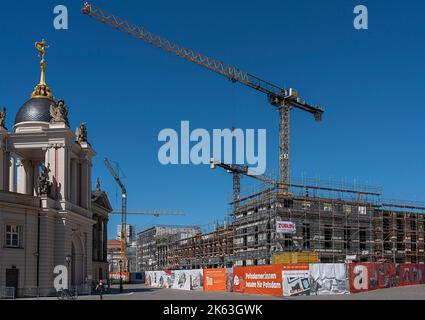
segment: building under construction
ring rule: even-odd
[[[291,184],[290,191],[277,188],[268,188],[245,197],[241,197],[235,206],[234,214],[235,238],[236,248],[234,266],[270,264],[273,255],[284,252],[318,252],[321,262],[344,262],[348,260],[373,261],[391,260],[400,263],[424,263],[424,217],[425,207],[392,201],[384,202],[380,199],[381,189],[364,186],[346,185],[306,180]],[[288,222],[295,225],[295,229],[288,232],[278,230],[277,222]]]
[[[155,236],[151,234],[149,239],[140,236],[149,234],[145,231],[139,234],[140,246],[154,246],[155,258],[150,257],[151,261],[157,261],[146,268],[145,262],[139,264],[141,270],[189,269],[272,264],[273,256],[287,252],[316,252],[321,262],[370,261],[390,261],[398,263],[425,263],[424,246],[425,206],[417,203],[408,203],[400,201],[386,201],[381,199],[382,189],[367,186],[351,185],[307,180],[291,183],[290,189],[263,186],[257,191],[240,197],[236,203],[232,202],[232,223],[222,226],[218,226],[212,231],[204,233],[165,232]],[[282,222],[291,223],[294,227],[291,231],[280,230],[277,225]]]

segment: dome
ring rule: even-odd
[[[32,98],[24,103],[17,113],[15,119],[15,125],[19,123],[26,122],[35,122],[33,121],[41,122],[45,122],[49,123],[51,119],[50,110],[50,105],[53,103],[56,108],[56,103],[52,100],[48,98]]]

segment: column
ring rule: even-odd
[[[39,164],[34,162],[32,166],[32,195],[37,196],[38,194],[38,187],[39,169]]]
[[[53,145],[49,145],[46,150],[45,157],[45,161],[44,165],[47,167],[48,165],[50,169],[49,178],[49,182],[52,183],[51,191],[50,192],[50,196],[55,196],[56,194],[56,186],[55,169],[56,163],[55,154],[55,150]]]
[[[22,194],[26,194],[27,190],[27,178],[25,168],[24,160],[18,160],[17,167],[17,179],[18,177],[17,186],[17,192]]]
[[[12,192],[16,192],[15,181],[16,177],[15,176],[16,162],[14,157],[10,157],[9,168],[9,191]]]
[[[79,203],[79,190],[78,185],[79,187],[79,182],[78,167],[76,159],[72,159],[71,162],[71,173],[70,171],[71,178],[70,185],[71,183],[70,197],[70,201],[74,204],[78,205]]]
[[[86,159],[82,159],[81,162],[81,179],[80,177],[81,184],[80,189],[81,187],[81,206],[85,208],[89,208],[90,195],[89,194],[89,179],[88,174],[89,176],[89,171],[88,167],[90,162]]]
[[[33,187],[34,175],[34,166],[32,161],[29,160],[24,162],[24,166],[26,174],[26,194],[33,195],[34,185]]]
[[[107,248],[108,234],[107,229],[108,223],[108,219],[103,219],[103,261],[107,262]]]
[[[98,230],[97,238],[98,240],[98,261],[102,261],[103,259],[103,240],[102,233],[103,226],[100,215],[97,220]]]
[[[63,145],[59,145],[55,150],[55,158],[56,162],[55,165],[55,173],[57,182],[58,190],[57,195],[59,200],[69,200],[69,188],[70,188],[68,176],[69,177],[68,171],[69,169],[69,155],[68,157],[69,152],[68,148]]]

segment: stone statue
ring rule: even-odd
[[[96,180],[96,188],[95,189],[99,191],[101,190],[100,180],[99,176]]]
[[[52,117],[51,122],[54,123],[63,123],[63,122],[68,126],[69,126],[68,117],[68,113],[69,109],[65,104],[64,100],[59,100],[56,108],[53,103],[50,106],[50,116]]]
[[[6,129],[5,125],[6,113],[6,109],[7,108],[3,107],[1,112],[0,113],[0,128],[2,128]]]
[[[48,195],[50,191],[49,172],[50,174],[50,164],[47,164],[47,167],[44,165],[41,166],[41,172],[38,178],[38,181],[39,195]]]
[[[76,129],[76,133],[78,143],[88,143],[87,138],[87,130],[86,123],[81,123],[79,127],[79,128]]]

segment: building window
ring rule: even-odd
[[[303,202],[302,204],[302,208],[303,210],[307,210],[311,208],[311,203],[309,202]]]
[[[287,208],[292,208],[293,206],[293,200],[291,199],[284,199],[284,207]]]
[[[349,226],[345,226],[344,229],[344,243],[343,247],[348,250],[351,249],[351,231]]]
[[[21,230],[21,226],[15,225],[6,225],[6,231],[5,236],[6,234],[6,240],[5,242],[7,247],[11,247],[18,248],[20,247],[20,240]]]
[[[303,248],[309,250],[311,246],[310,240],[311,236],[311,233],[310,224],[304,224],[302,229],[303,237]]]
[[[332,212],[332,204],[329,203],[325,203],[323,206],[324,213],[325,212]]]
[[[329,249],[332,248],[332,235],[333,233],[332,226],[328,225],[326,225],[324,231],[324,238],[325,240],[324,245],[325,249]]]
[[[362,250],[366,250],[367,248],[367,243],[366,245],[367,237],[367,233],[365,229],[366,228],[360,228],[359,233],[359,249]]]
[[[358,213],[361,215],[366,215],[367,213],[366,207],[364,206],[359,206],[358,209]]]
[[[343,212],[346,214],[351,214],[352,210],[352,209],[351,205],[343,205]]]

